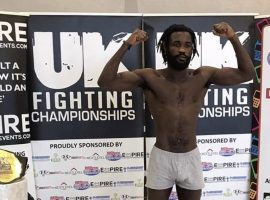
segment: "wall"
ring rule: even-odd
[[[73,12],[118,13],[182,13],[257,13],[261,15],[266,15],[270,14],[270,5],[269,0],[220,0],[192,0],[192,4],[190,0],[87,0],[89,1],[83,0],[28,0],[0,0],[1,5],[0,10],[4,11],[23,12]]]

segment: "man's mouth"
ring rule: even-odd
[[[183,55],[181,55],[177,57],[177,60],[182,61],[186,61],[187,59],[187,57]]]

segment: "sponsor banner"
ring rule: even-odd
[[[27,78],[27,23],[28,17],[15,15],[0,14],[0,90],[0,148],[17,153],[15,155],[27,157],[29,167],[25,176],[28,182],[28,191],[29,195],[35,198],[36,194],[34,184],[33,168],[32,159],[32,151],[30,141],[30,120],[28,104],[28,97],[26,84]]]
[[[204,99],[204,103],[199,114],[199,121],[198,125],[197,130],[198,135],[219,134],[242,133],[251,132],[251,124],[252,102],[251,94],[252,88],[252,84],[240,84],[236,86],[225,86],[211,85]]]
[[[250,165],[254,172],[255,163],[250,160],[251,151],[251,147],[250,143],[251,139],[251,134],[248,133],[242,134],[210,135],[203,135],[197,136],[197,144],[201,154],[203,176],[204,176],[205,187],[202,192],[202,200],[228,199],[241,200],[246,200],[249,195]],[[146,138],[146,146],[148,147],[146,150],[146,166],[148,166],[150,152],[155,142],[155,138]],[[176,199],[176,190],[174,186],[171,196],[171,199]]]
[[[28,102],[26,88],[27,44],[27,37],[26,33],[27,27],[27,17],[12,15],[4,15],[0,14],[0,81],[1,79],[0,90],[0,145],[22,144],[30,142],[30,121],[28,107]]]
[[[113,138],[109,139],[92,139],[66,140],[32,141],[34,151],[33,158],[35,168],[35,172],[37,196],[41,199],[71,199],[123,199],[127,198],[136,199],[143,199],[144,191],[144,159],[143,138]]]
[[[29,86],[30,90],[31,114],[33,138],[35,140],[72,139],[99,138],[109,138],[142,137],[143,131],[143,111],[142,94],[140,90],[118,92],[114,91],[107,91],[98,87],[97,80],[102,70],[106,63],[129,36],[134,29],[141,26],[141,16],[58,16],[41,16],[38,15],[29,17],[29,38],[31,49],[31,66],[29,72],[31,78]],[[139,45],[132,48],[125,56],[120,65],[119,71],[132,70],[141,67],[141,53]]]
[[[270,194],[270,179],[269,172],[270,154],[268,150],[269,146],[268,142],[270,139],[269,133],[270,127],[269,123],[270,101],[270,80],[269,82],[270,71],[270,24],[262,29],[262,59],[261,87],[260,111],[260,119],[259,144],[258,177],[258,193],[257,195],[258,199],[267,199],[270,197],[269,192]]]
[[[197,38],[197,47],[199,54],[194,57],[190,64],[190,69],[196,69],[201,66],[211,66],[219,68],[226,67],[237,67],[237,62],[233,48],[229,41],[213,35],[212,30],[213,24],[223,21],[228,22],[236,31],[241,43],[242,43],[249,52],[251,49],[251,35],[250,25],[253,21],[253,16],[201,16],[197,17],[193,16],[166,16],[144,16],[144,28],[149,34],[149,38],[145,44],[145,66],[160,69],[165,67],[161,53],[157,51],[157,44],[164,30],[169,26],[173,24],[184,24],[193,29]],[[201,135],[218,134],[246,133],[251,131],[251,113],[250,108],[251,104],[250,93],[251,89],[250,86],[241,84],[236,86],[228,87],[223,87],[211,86],[205,100],[205,107],[201,110],[198,122],[198,129],[197,134]],[[150,114],[146,113],[147,120],[149,120],[146,127],[148,136],[154,136],[154,126]]]
[[[98,87],[97,80],[106,63],[114,54],[135,28],[141,27],[141,16],[86,16],[54,15],[48,16],[34,15],[29,17],[28,32],[28,37],[30,48],[30,65],[29,74],[31,78],[29,86],[30,96],[31,130],[33,134],[32,140],[33,148],[37,196],[41,199],[116,199],[122,196],[139,197],[143,196],[144,184],[143,121],[143,98],[140,90],[118,92],[105,90]],[[141,47],[137,45],[128,51],[120,64],[119,71],[133,70],[141,67]]]

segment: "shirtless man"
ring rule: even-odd
[[[200,155],[196,143],[196,130],[198,115],[204,100],[204,97],[210,84],[229,85],[238,84],[252,79],[253,75],[253,64],[247,52],[241,44],[235,32],[229,24],[223,22],[213,25],[213,34],[227,38],[231,43],[235,52],[238,64],[238,68],[233,68],[225,67],[221,69],[208,66],[202,66],[196,70],[188,69],[190,61],[197,52],[195,34],[191,29],[183,25],[173,25],[165,30],[158,44],[160,50],[167,68],[158,70],[150,68],[139,69],[132,71],[117,73],[120,62],[129,48],[148,39],[147,33],[141,30],[135,30],[108,62],[105,66],[99,78],[98,83],[100,87],[117,91],[131,90],[136,87],[141,87],[150,111],[153,117],[156,128],[156,142],[151,152],[147,175],[148,200],[168,200],[170,194],[173,186],[175,183],[178,196],[183,200],[199,200],[201,196],[201,190],[204,186],[202,174],[201,161]]]

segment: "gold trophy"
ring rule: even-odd
[[[18,156],[14,153],[6,150],[0,149],[0,184],[6,184],[11,183],[23,177],[24,176],[27,169],[27,161],[28,161],[27,157],[24,157]]]

